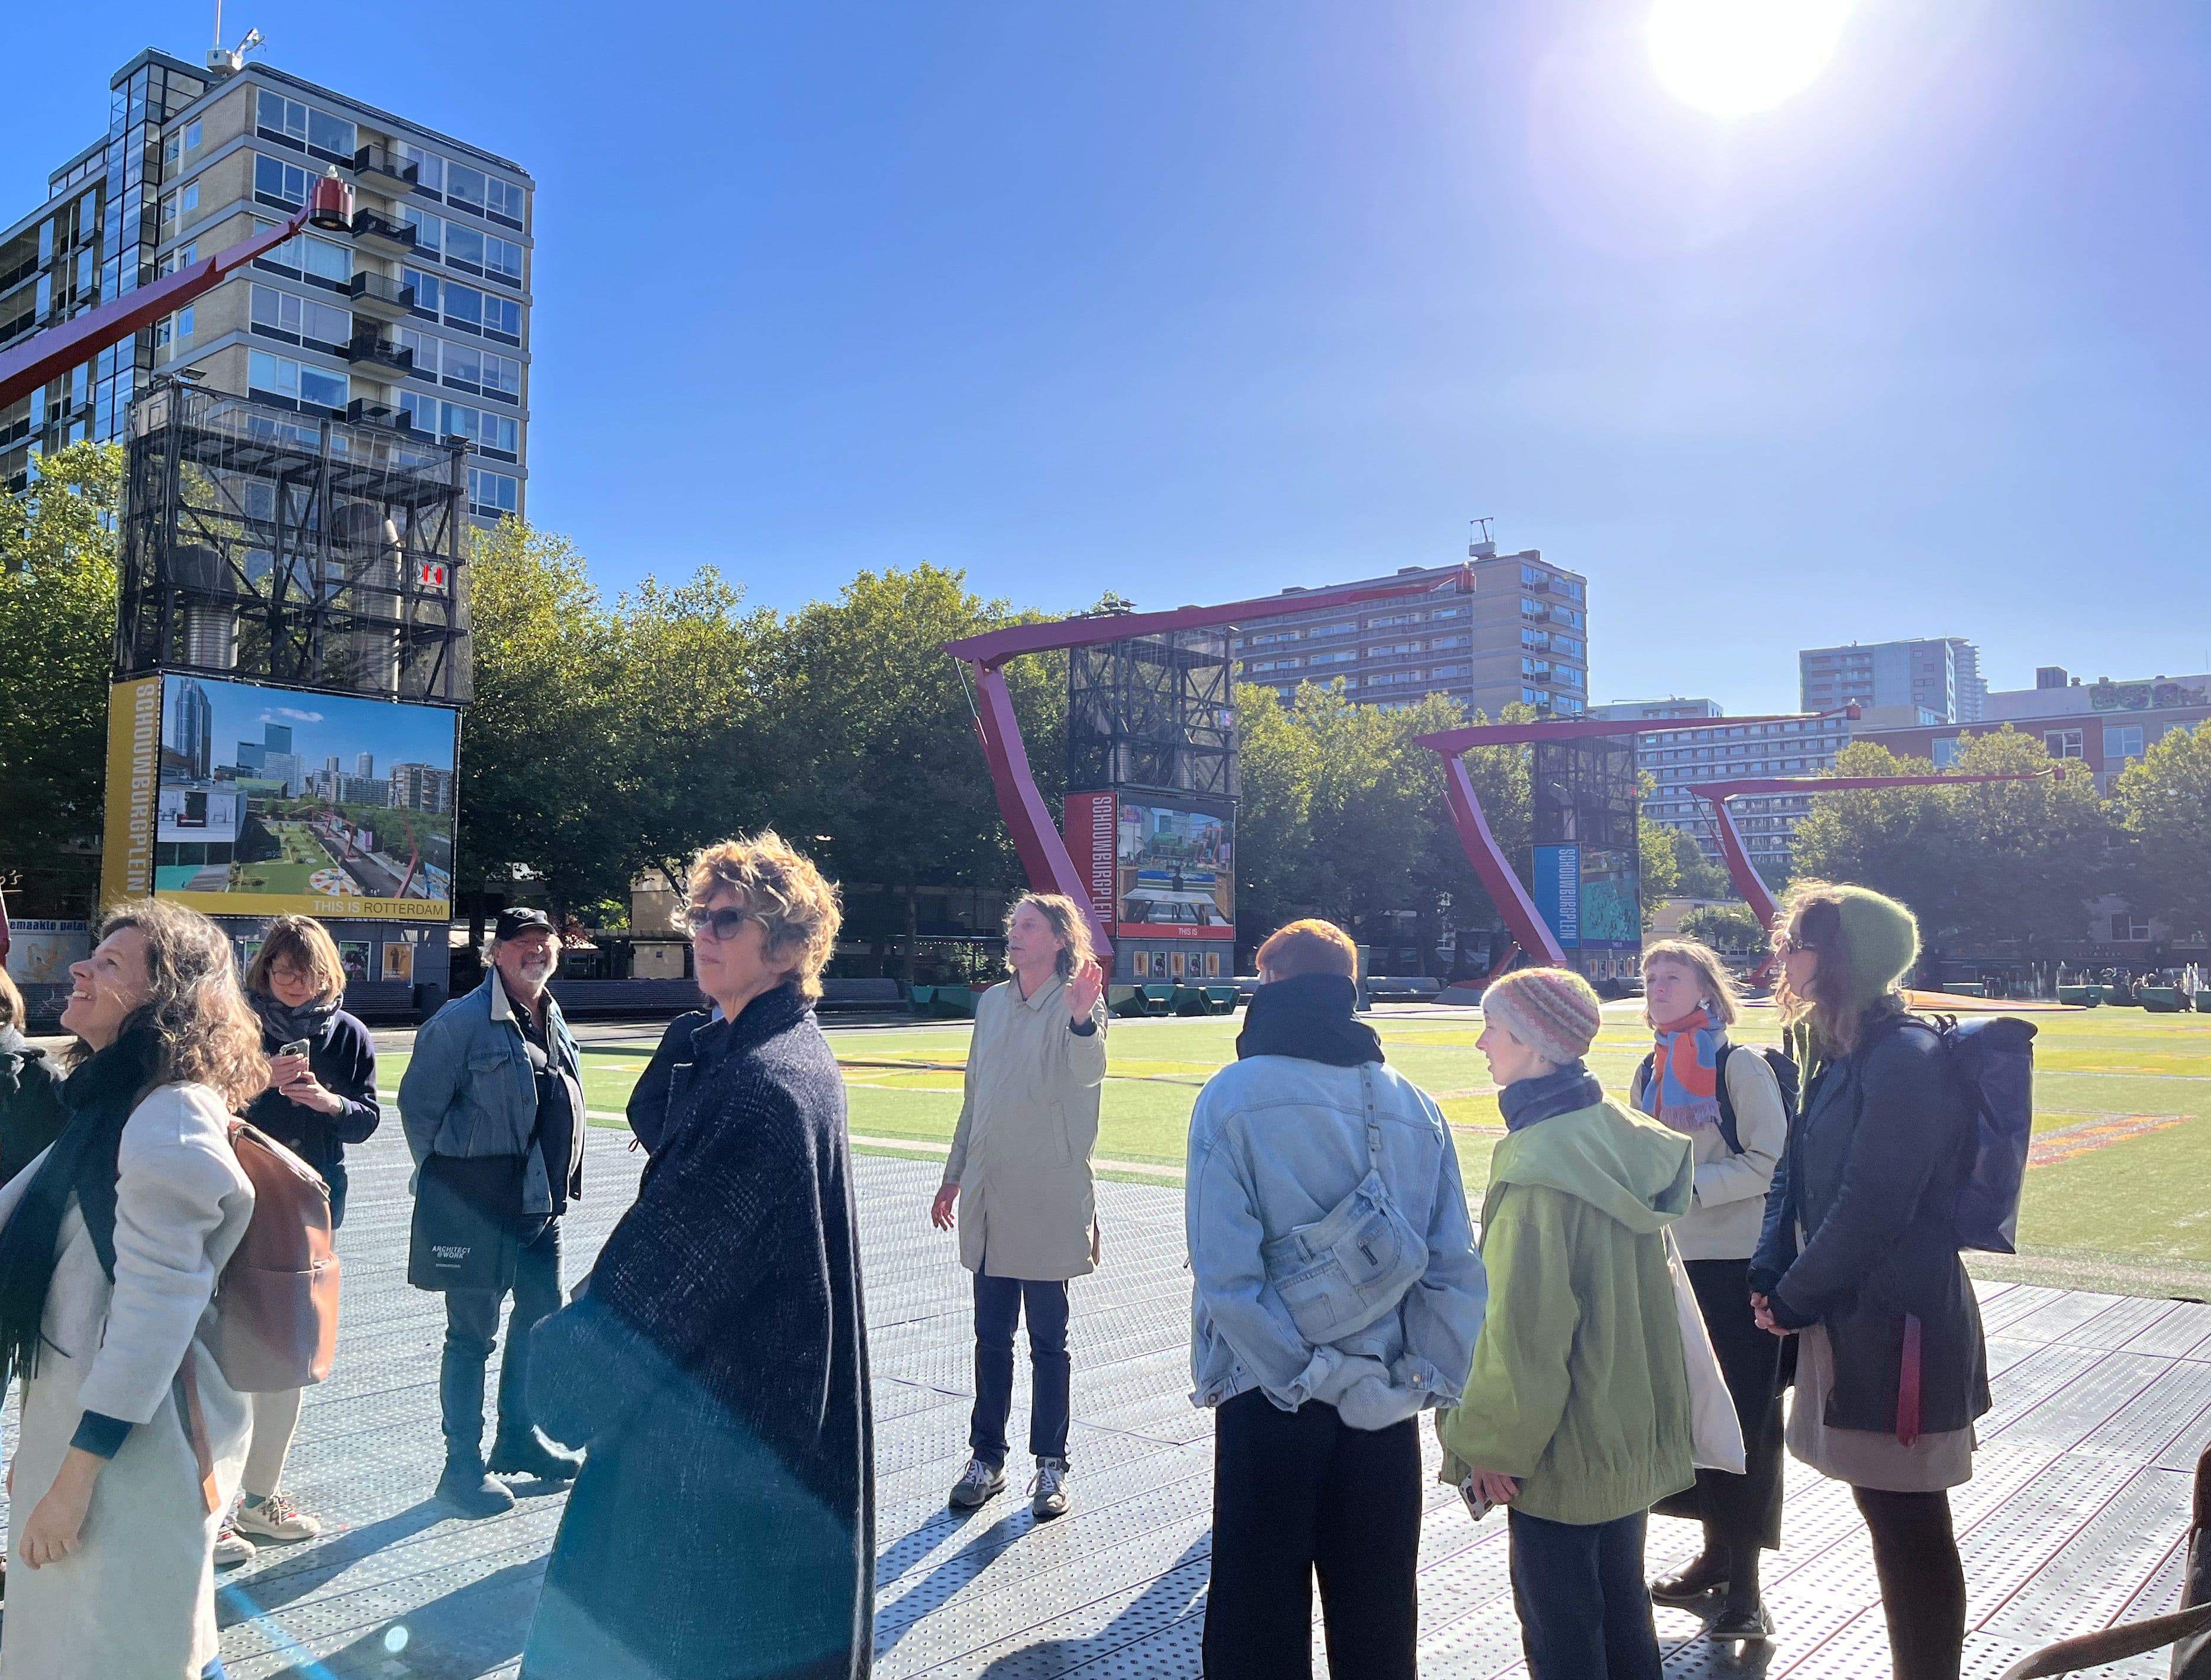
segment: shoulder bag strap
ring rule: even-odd
[[[1365,1115],[1368,1167],[1371,1174],[1380,1174],[1382,1163],[1382,1134],[1378,1115],[1372,1064],[1362,1062],[1360,1067]]]

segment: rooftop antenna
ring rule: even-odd
[[[1471,532],[1469,550],[1469,558],[1479,559],[1495,558],[1496,546],[1493,537],[1493,517],[1481,517],[1470,521]]]

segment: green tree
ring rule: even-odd
[[[1766,946],[1768,934],[1748,907],[1738,903],[1702,905],[1683,917],[1679,928],[1682,937],[1701,941],[1717,949],[1735,952],[1757,951]]]
[[[0,686],[0,879],[30,889],[29,904],[51,911],[82,912],[89,909],[98,868],[90,845],[99,833],[103,809],[108,695],[117,615],[116,511],[123,473],[123,451],[116,445],[83,442],[38,459],[36,478],[0,507],[0,647],[8,650],[13,680]]]
[[[1318,771],[1318,746],[1312,730],[1300,726],[1293,708],[1283,705],[1274,688],[1239,684],[1236,692],[1241,793],[1234,837],[1238,938],[1244,945],[1253,946],[1314,903],[1309,877],[1312,861],[1311,807]]]
[[[942,650],[947,642],[1037,617],[968,591],[962,574],[924,564],[906,571],[862,572],[832,601],[811,603],[786,624],[778,694],[782,730],[778,757],[788,771],[784,831],[814,848],[837,879],[876,885],[899,906],[909,940],[918,924],[918,888],[942,887],[996,893],[1018,889],[1024,879],[1000,817],[979,742],[963,666]],[[1010,662],[1005,675],[1040,789],[1050,804],[1063,792],[1066,668],[1064,656],[1034,655]],[[883,949],[886,905],[856,905]]]
[[[2211,930],[2211,720],[2192,728],[2172,728],[2121,773],[2113,789],[2117,814],[2129,849],[2125,888],[2130,902],[2184,934]]]
[[[2052,781],[2044,743],[2007,728],[1963,740],[1953,771],[1960,775],[2025,773],[2036,779],[1990,784],[1893,788],[1818,795],[1795,838],[1796,876],[1853,882],[1890,893],[1913,907],[1930,950],[2013,942],[2029,956],[2082,936],[2088,900],[2103,890],[2107,876],[2111,819],[2087,777]],[[1872,743],[1854,743],[1837,757],[1836,777],[1864,777],[1932,773],[1929,760],[1898,758]]]
[[[582,554],[569,540],[511,519],[474,536],[468,571],[474,653],[474,699],[463,713],[459,760],[456,890],[512,893],[523,884],[537,883],[558,908],[578,910],[624,899],[638,847],[619,803],[620,639],[618,621],[604,607]]]

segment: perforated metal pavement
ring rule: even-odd
[[[924,1217],[936,1164],[869,1156],[858,1161],[879,1435],[879,1672],[886,1677],[1112,1680],[1195,1676],[1208,1566],[1211,1420],[1187,1405],[1187,1294],[1178,1189],[1101,1184],[1106,1266],[1075,1286],[1074,1511],[1056,1523],[1034,1525],[1020,1491],[1027,1459],[1013,1460],[1009,1492],[975,1514],[948,1512],[943,1494],[965,1459],[971,1349],[967,1277]],[[341,1355],[330,1381],[308,1397],[288,1480],[298,1502],[330,1525],[315,1543],[264,1549],[255,1563],[223,1578],[224,1658],[239,1680],[286,1676],[442,1680],[514,1672],[562,1499],[524,1483],[513,1514],[476,1524],[451,1519],[428,1500],[440,1464],[435,1399],[441,1306],[403,1284],[407,1164],[395,1117],[354,1158]],[[1971,1589],[1969,1675],[1995,1676],[2034,1643],[2175,1606],[2190,1469],[2211,1429],[2211,1307],[1991,1284],[1983,1290],[1996,1393],[1972,1482],[1954,1501]],[[1770,1646],[1712,1647],[1687,1613],[1659,1611],[1669,1676],[1871,1677],[1888,1672],[1869,1550],[1848,1493],[1790,1463],[1784,1551],[1767,1562],[1768,1599],[1780,1628]],[[1455,1497],[1435,1487],[1427,1500],[1420,1603],[1424,1674],[1488,1677],[1521,1671],[1501,1519],[1471,1525]],[[566,1278],[572,1284],[630,1198],[639,1163],[621,1132],[591,1131],[585,1203],[566,1222]],[[1649,1552],[1653,1574],[1694,1550],[1692,1526],[1654,1519]],[[1015,1443],[1026,1439],[1026,1371],[1016,1394]],[[2105,1672],[2163,1673],[2161,1656]]]

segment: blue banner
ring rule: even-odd
[[[1571,950],[1580,945],[1580,847],[1575,844],[1537,846],[1534,849],[1534,895],[1537,909],[1562,948]]]

